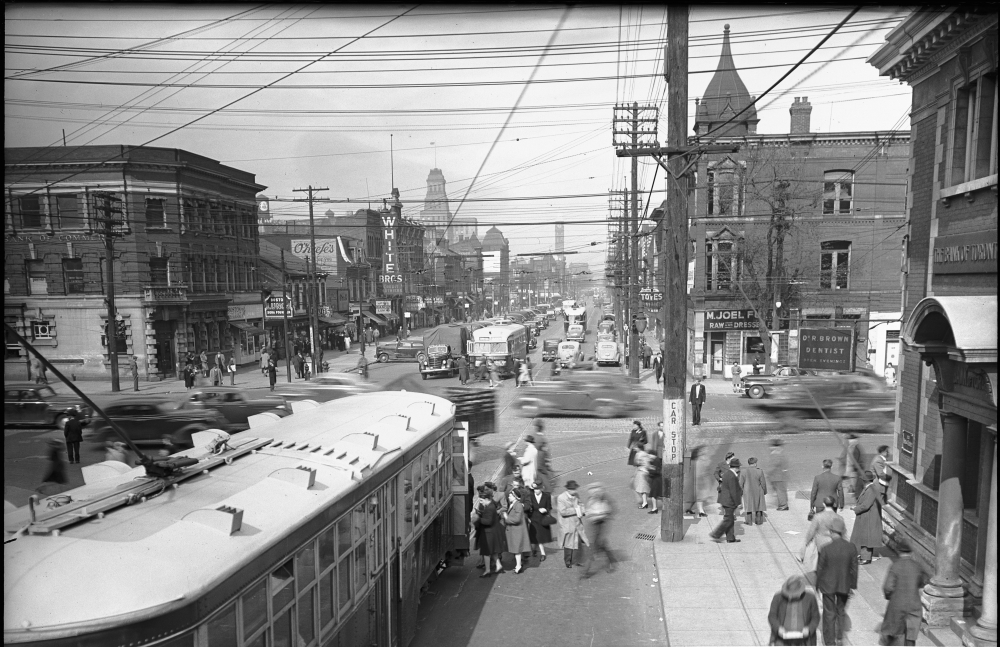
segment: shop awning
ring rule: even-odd
[[[384,326],[388,323],[382,316],[369,312],[364,312],[363,310],[362,315],[369,320],[378,325]]]
[[[250,334],[264,334],[265,331],[261,328],[257,326],[250,324],[245,321],[230,321],[229,324],[234,327],[242,331],[244,331]]]
[[[348,324],[348,319],[342,315],[334,313],[329,316],[324,316],[318,317],[319,322],[335,326],[342,326]]]

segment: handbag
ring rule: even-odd
[[[546,526],[546,527],[554,525],[556,523],[556,519],[552,516],[546,512],[541,518],[539,522],[542,526]]]

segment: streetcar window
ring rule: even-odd
[[[290,559],[271,573],[270,580],[271,584],[272,608],[275,613],[284,607],[294,599],[294,589],[292,585],[294,580],[293,561]]]
[[[307,546],[300,550],[296,558],[296,563],[298,578],[298,590],[301,591],[315,579],[315,550],[311,542]]]
[[[349,552],[352,544],[351,538],[350,515],[346,515],[337,523],[338,541],[338,556],[342,557],[344,555]]]
[[[290,608],[276,618],[273,624],[273,643],[274,647],[293,647],[295,644],[292,639],[292,609]]]
[[[320,591],[320,627],[323,628],[329,624],[334,617],[335,585],[336,587],[335,572],[332,570],[321,578],[319,587]]]
[[[362,503],[353,510],[353,519],[354,526],[353,543],[356,543],[360,541],[363,543],[367,534],[366,515],[364,507],[366,505]]]
[[[236,647],[237,641],[236,604],[232,603],[228,608],[214,617],[207,623],[208,639],[208,644],[214,647],[219,646],[223,647],[231,645]]]
[[[422,486],[416,488],[414,495],[413,518],[413,522],[415,527],[419,526],[421,517],[420,510],[421,499],[422,491]]]
[[[422,513],[422,517],[426,519],[427,515],[429,514],[428,507],[428,493],[427,491],[431,486],[430,482],[423,487],[421,493]]]
[[[367,584],[368,571],[367,562],[367,547],[364,542],[355,547],[355,560],[356,592],[360,593]]]
[[[297,645],[304,645],[310,643],[315,637],[314,614],[314,590],[311,589],[298,597],[298,640]]]
[[[243,634],[245,638],[250,636],[267,622],[267,603],[266,582],[262,580],[241,597],[243,624]]]
[[[339,606],[341,609],[351,601],[352,586],[351,569],[352,564],[351,555],[340,558],[338,569],[338,596]]]
[[[320,570],[321,573],[325,571],[336,562],[336,526],[332,526],[319,535],[319,548]]]

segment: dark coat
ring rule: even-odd
[[[907,634],[907,622],[919,624],[922,612],[920,592],[929,579],[926,572],[917,560],[911,557],[897,559],[890,568],[883,586],[883,591],[888,601],[880,633],[889,636],[902,636]]]
[[[43,482],[52,482],[60,484],[66,484],[67,480],[65,464],[61,455],[61,450],[58,446],[52,445],[49,450],[49,467],[45,477],[43,478]]]
[[[739,478],[739,483],[744,494],[743,502],[744,512],[746,514],[753,512],[762,512],[767,510],[766,505],[765,496],[767,492],[766,479],[763,471],[755,465],[749,465],[742,469]]]
[[[627,445],[629,448],[628,465],[635,465],[634,460],[637,448],[644,448],[648,441],[648,437],[646,431],[641,428],[633,428],[630,434]]]
[[[649,473],[650,489],[649,496],[658,498],[663,496],[662,479],[662,459],[654,456],[650,462],[649,469]]]
[[[691,386],[689,397],[689,402],[693,404],[703,404],[706,399],[706,390],[704,384],[698,383]]]
[[[883,536],[880,495],[875,484],[869,484],[862,491],[853,509],[856,517],[851,536],[851,541],[855,546],[862,547],[877,548],[884,545]]]
[[[816,589],[825,594],[848,594],[857,587],[858,571],[858,552],[854,544],[845,540],[841,537],[835,536],[832,541],[821,548],[818,556]]]
[[[463,356],[459,356],[456,360],[456,364],[458,368],[459,372],[459,376],[460,380],[464,382],[469,380],[469,372],[468,363]]]
[[[553,541],[551,526],[546,526],[541,523],[543,518],[548,517],[556,519],[552,506],[552,499],[549,493],[543,492],[537,501],[534,493],[531,494],[532,507],[529,518],[530,522],[529,531],[530,543],[535,544],[544,544]],[[546,509],[545,513],[540,512],[540,509]]]
[[[277,373],[276,368],[273,364],[268,366],[267,371],[268,375],[269,383],[272,386],[276,384],[276,377]]]
[[[487,548],[486,553],[490,555],[497,555],[501,553],[506,552],[507,548],[505,530],[504,526],[497,511],[496,504],[490,501],[484,505],[480,514],[480,528],[484,544]]]
[[[844,495],[841,477],[826,469],[814,478],[810,499],[810,504],[813,509],[822,508],[824,497],[831,496],[835,498],[838,510],[844,506]]]
[[[740,505],[742,501],[743,491],[738,478],[731,469],[727,469],[722,476],[721,487],[719,491],[718,503],[723,507],[730,507],[734,508]]]
[[[67,419],[64,429],[64,438],[67,443],[77,443],[82,442],[82,425],[79,419],[75,416]]]
[[[785,644],[779,637],[778,629],[785,619],[785,614],[790,601],[780,591],[773,596],[769,612],[768,618],[771,629],[771,645],[781,645]],[[819,607],[815,596],[808,592],[804,593],[805,599],[805,613],[803,618],[804,626],[809,628],[809,634],[802,644],[811,645],[817,645],[817,630],[820,620]]]

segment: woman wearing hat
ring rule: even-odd
[[[495,558],[496,566],[496,573],[500,575],[503,571],[501,560],[502,553],[507,550],[505,530],[493,498],[494,492],[487,482],[484,486],[484,497],[480,508],[479,519],[479,530],[482,536],[480,547],[485,549],[484,557],[485,571],[480,577],[489,577],[494,574],[491,570],[491,564]]]
[[[551,526],[555,521],[552,515],[552,506],[551,495],[544,491],[544,480],[539,476],[531,486],[530,500],[531,504],[529,515],[530,523],[528,527],[530,543],[532,547],[532,556],[538,551],[541,561],[545,561],[546,557],[544,544],[553,541]]]
[[[866,470],[863,475],[865,485],[858,497],[857,502],[853,509],[856,515],[850,541],[859,549],[859,564],[866,565],[872,562],[874,550],[884,545],[883,536],[881,510],[881,498],[875,482],[874,473],[870,470]]]
[[[584,513],[577,494],[578,486],[576,480],[569,480],[566,484],[566,490],[558,496],[556,502],[561,533],[565,567],[571,568],[574,561],[574,551],[576,551],[576,565],[583,566],[581,557],[582,547],[587,541],[583,526]]]
[[[627,465],[635,466],[635,455],[639,449],[645,447],[649,441],[648,436],[640,421],[635,419],[627,444],[629,451],[629,455]]]
[[[505,524],[505,531],[507,547],[507,551],[513,554],[515,559],[515,566],[514,573],[519,574],[523,572],[522,553],[530,553],[532,549],[528,529],[529,522],[522,499],[522,492],[520,488],[514,488],[507,497],[507,508],[503,516]]]

